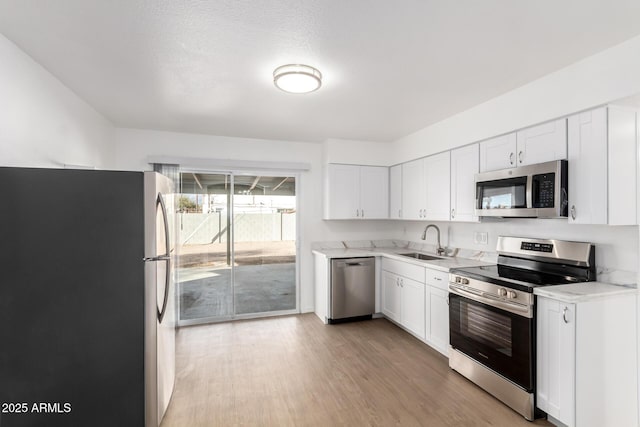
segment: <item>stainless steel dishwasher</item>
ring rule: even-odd
[[[365,258],[333,259],[331,263],[331,279],[329,324],[348,321],[370,319],[375,310],[375,258],[370,256]]]

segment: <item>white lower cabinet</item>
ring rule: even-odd
[[[400,277],[401,298],[401,310],[400,323],[406,328],[415,334],[415,335],[424,339],[425,329],[425,297],[425,284],[411,279]]]
[[[570,426],[575,425],[575,304],[564,304],[547,298],[537,297],[537,390],[537,406],[549,415]],[[563,321],[563,316],[568,321]]]
[[[424,319],[425,312],[424,305],[424,299],[425,285],[415,280],[392,273],[388,271],[382,271],[382,290],[383,294],[382,303],[382,311],[384,315],[393,320],[418,337],[424,340],[424,330],[425,326]]]
[[[444,355],[448,357],[449,341],[448,273],[423,267],[393,259],[382,258],[382,313]]]
[[[425,339],[431,346],[446,356],[448,356],[449,340],[449,327],[448,292],[431,286],[426,286],[426,335]]]
[[[382,275],[382,313],[389,318],[395,321],[400,321],[400,304],[401,302],[399,281],[400,276],[383,270]]]
[[[422,340],[425,338],[425,298],[424,267],[392,259],[382,258],[382,313],[388,318],[396,322],[404,328]]]
[[[554,419],[569,427],[638,426],[638,405],[636,296],[632,295],[621,295],[575,303],[568,303],[548,297],[537,296],[537,384],[536,397],[537,407]]]
[[[449,345],[449,317],[448,294],[448,273],[436,270],[425,268],[425,281],[426,285],[425,292],[425,339],[428,344],[443,354],[448,357]]]

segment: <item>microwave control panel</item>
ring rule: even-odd
[[[532,200],[534,208],[554,208],[555,192],[555,173],[548,173],[546,174],[532,175]]]

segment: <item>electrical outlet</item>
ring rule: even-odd
[[[487,245],[488,243],[488,232],[474,232],[474,243],[476,244]]]

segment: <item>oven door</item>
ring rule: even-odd
[[[456,349],[515,383],[529,392],[533,392],[533,363],[534,351],[533,347],[534,319],[521,316],[450,292],[449,314],[450,318],[450,345]]]

